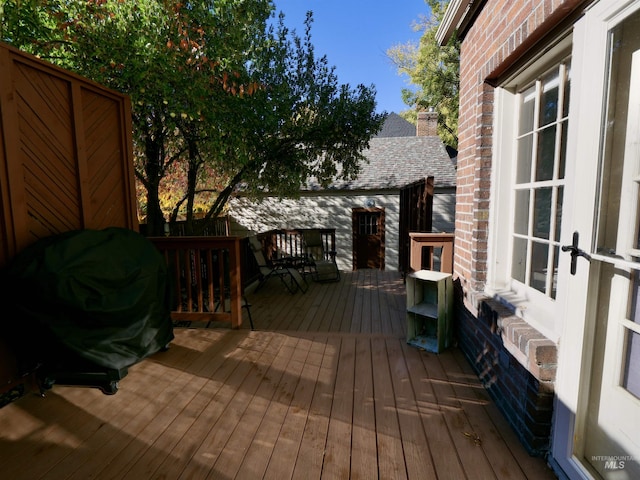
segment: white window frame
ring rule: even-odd
[[[485,293],[499,300],[513,309],[515,313],[537,330],[551,340],[557,342],[562,331],[562,317],[559,303],[532,287],[523,284],[511,278],[512,267],[515,202],[515,186],[519,94],[553,67],[571,57],[571,35],[567,34],[552,47],[546,49],[517,72],[509,77],[496,88],[494,99],[494,132],[488,248],[488,269]],[[561,254],[558,263],[558,272],[567,261]],[[562,294],[564,289],[560,281],[558,283],[556,298]]]

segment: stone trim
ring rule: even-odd
[[[481,301],[497,315],[497,332],[501,337],[505,347],[514,358],[540,382],[555,382],[557,367],[557,345],[552,341],[548,339],[510,309],[493,298],[486,298]]]

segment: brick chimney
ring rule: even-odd
[[[435,110],[431,107],[426,111],[419,111],[417,115],[416,136],[437,136],[437,127],[438,113],[434,111]]]

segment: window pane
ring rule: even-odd
[[[536,181],[543,181],[553,179],[554,164],[556,144],[556,125],[544,129],[540,131],[538,135],[538,146],[536,172]]]
[[[531,180],[532,158],[533,142],[533,135],[530,134],[518,140],[517,167],[516,183],[520,184],[523,183],[529,183]]]
[[[516,238],[514,239],[513,250],[512,273],[512,278],[523,283],[525,282],[526,268],[527,244],[527,239]]]
[[[553,276],[551,286],[551,298],[555,299],[557,291],[557,278],[558,266],[559,248],[557,245],[553,250],[553,273],[552,271]]]
[[[375,213],[364,213],[359,216],[359,235],[376,235],[378,232],[378,224],[379,214]]]
[[[534,228],[533,235],[538,238],[549,239],[551,214],[552,188],[548,187],[534,190]]]
[[[544,293],[546,289],[547,267],[549,248],[547,244],[537,242],[533,242],[532,245],[531,271],[530,276],[530,286]]]
[[[631,286],[629,308],[628,316],[630,320],[636,323],[640,323],[640,271],[633,271],[631,282]]]
[[[559,128],[561,128],[561,144],[560,149],[561,147],[559,162],[559,166],[558,179],[564,179],[565,175],[565,164],[567,140],[568,124],[567,120],[566,122],[561,123]]]
[[[519,136],[533,131],[534,127],[535,96],[536,89],[535,85],[521,93],[521,100],[519,124]]]
[[[561,226],[562,218],[563,196],[563,188],[561,185],[558,189],[556,203],[556,222],[554,239],[558,242],[560,241]]]
[[[562,116],[567,117],[568,115],[570,95],[571,78],[571,74],[570,63],[567,63],[566,68],[566,74],[564,88],[564,94],[563,111]]]
[[[514,175],[513,185],[514,205],[512,257],[512,279],[538,290],[553,300],[556,294],[556,274],[562,224],[562,209],[564,201],[565,165],[570,88],[570,74],[568,59],[537,79],[534,84],[519,93],[519,107],[515,157],[513,161]]]
[[[516,190],[514,228],[515,233],[524,235],[528,234],[530,193],[529,190]]]
[[[622,386],[635,396],[640,398],[640,335],[631,331],[627,331],[627,349],[625,363],[623,382]]]
[[[542,93],[540,101],[539,121],[540,127],[547,125],[557,120],[559,93],[559,75],[558,70],[554,70],[542,79]]]

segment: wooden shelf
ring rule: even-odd
[[[408,312],[419,315],[432,318],[433,319],[438,319],[438,305],[433,303],[425,302],[411,306],[410,305],[407,309]]]
[[[452,342],[453,316],[453,286],[451,274],[426,270],[413,272],[407,276],[407,304],[406,308],[407,330],[407,343],[433,353],[439,353],[448,347]]]

